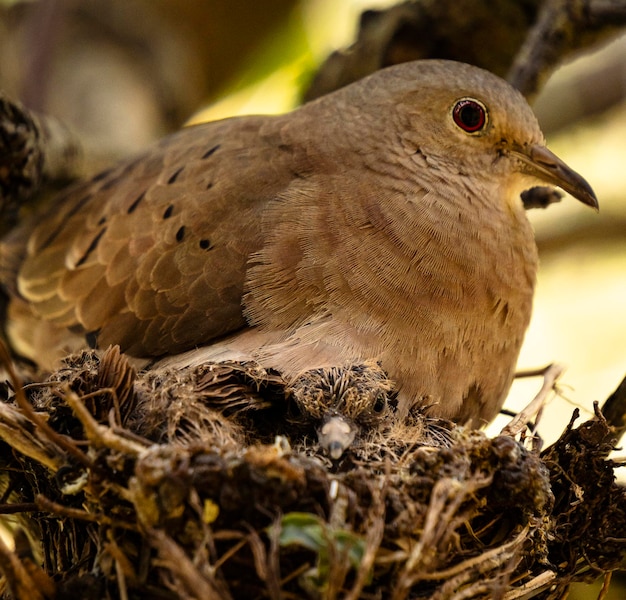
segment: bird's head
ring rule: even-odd
[[[392,384],[379,364],[373,362],[336,367],[315,369],[304,372],[291,383],[288,392],[293,398],[301,415],[301,421],[308,422],[316,427],[320,448],[333,460],[339,460],[343,454],[353,443],[361,431],[377,430],[384,426],[391,411],[390,398],[392,391]]]
[[[418,171],[441,181],[454,180],[454,185],[462,187],[464,183],[475,192],[476,181],[504,186],[506,196],[518,199],[521,192],[532,187],[549,184],[561,188],[588,206],[598,209],[596,196],[587,181],[567,165],[546,147],[543,134],[531,109],[522,95],[501,78],[474,66],[446,60],[423,60],[391,67],[371,76],[369,89],[378,88],[371,96],[372,104],[390,101],[393,107],[382,121],[395,120],[393,130],[399,131],[403,148],[422,168]],[[380,79],[375,86],[371,85],[374,77]]]

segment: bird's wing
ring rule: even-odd
[[[69,189],[46,214],[37,217],[10,235],[3,245],[3,262],[12,265],[14,281],[10,283],[39,317],[63,327],[98,335],[99,346],[114,342],[133,355],[154,355],[181,350],[244,326],[241,304],[248,255],[259,248],[261,241],[261,217],[265,203],[288,185],[293,173],[280,162],[283,153],[269,152],[280,138],[270,116],[220,121],[186,129],[162,141],[149,152]]]

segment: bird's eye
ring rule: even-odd
[[[465,98],[456,102],[453,108],[452,113],[453,119],[456,125],[464,131],[468,133],[476,133],[483,129],[487,121],[487,113],[485,107],[475,99]]]
[[[387,407],[387,397],[383,394],[379,394],[376,398],[373,408],[373,412],[377,414],[383,413]]]

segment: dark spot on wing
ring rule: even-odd
[[[94,183],[100,181],[104,179],[113,171],[113,167],[112,167],[101,172],[94,176],[90,181]]]
[[[176,234],[176,240],[177,242],[181,242],[184,238],[185,232],[185,226],[181,226],[178,230]]]
[[[180,174],[184,169],[184,165],[183,167],[181,167],[171,175],[167,182],[167,184],[173,184],[177,179]]]
[[[108,190],[116,186],[119,182],[125,178],[125,174],[123,170],[116,175],[110,178],[105,182],[103,184],[98,190]]]
[[[208,250],[212,248],[212,247],[211,243],[209,239],[201,239],[199,242],[199,244],[200,248],[204,250]]]
[[[75,266],[78,267],[85,263],[90,255],[97,247],[99,242],[106,230],[106,226],[100,230],[100,231],[93,239],[86,251],[83,255],[77,262]]]
[[[137,207],[145,197],[146,191],[144,190],[133,202],[129,207],[127,210],[127,214],[131,214]]]
[[[163,219],[167,219],[171,217],[173,213],[174,207],[173,205],[169,205],[166,209],[163,215]]]
[[[68,219],[76,214],[80,210],[93,198],[93,194],[90,193],[80,199],[71,209],[66,216],[66,219]]]
[[[143,157],[139,157],[127,163],[121,168],[117,166],[117,173],[106,181],[103,184],[99,189],[102,190],[109,190],[121,181],[127,177],[129,173],[133,170]],[[115,172],[116,167],[113,167],[97,175],[92,180],[92,182],[97,182],[105,179]]]
[[[212,155],[220,148],[220,144],[217,144],[208,150],[203,154],[201,158],[204,159],[208,158]]]

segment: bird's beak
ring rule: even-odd
[[[334,460],[338,460],[352,443],[357,432],[356,427],[352,421],[341,415],[334,414],[330,414],[325,417],[322,425],[318,432],[318,440],[321,446],[329,455]]]
[[[525,147],[512,149],[511,153],[522,161],[522,171],[545,182],[559,187],[583,203],[593,208],[597,211],[599,206],[595,193],[587,181],[543,145],[536,144]]]

